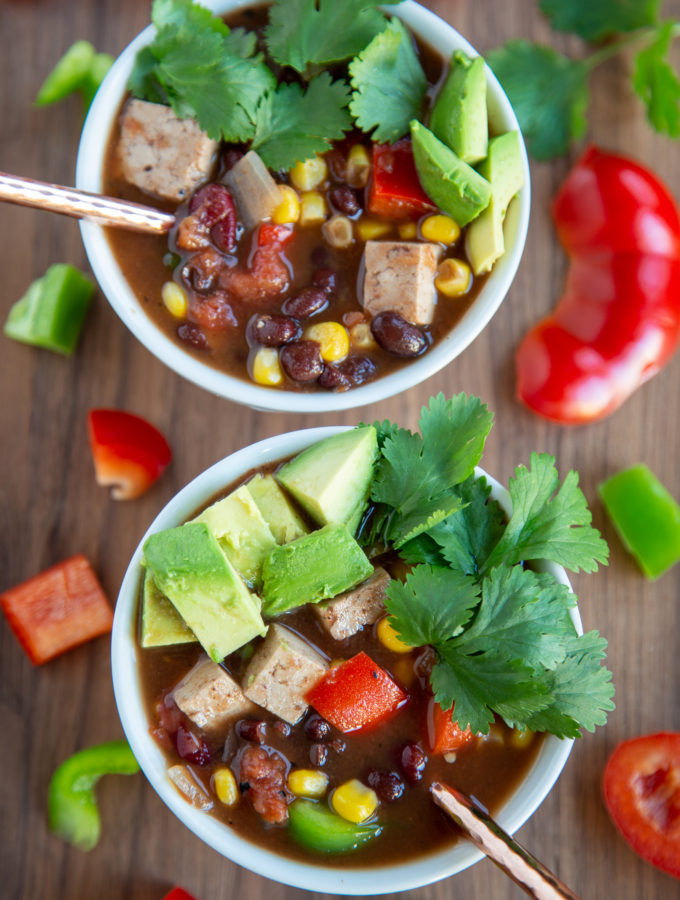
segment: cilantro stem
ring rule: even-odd
[[[667,23],[660,23],[655,25],[639,29],[618,40],[605,45],[583,60],[583,64],[587,69],[591,70],[623,51],[627,47],[641,42],[651,43],[658,33]],[[672,31],[672,38],[680,36],[680,22],[675,22]]]

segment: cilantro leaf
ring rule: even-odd
[[[582,0],[541,0],[540,5],[541,11],[549,18],[551,26],[556,29],[576,34],[588,41],[598,42],[617,34],[629,32],[648,25],[654,25],[658,20],[660,0]]]
[[[329,73],[323,73],[310,81],[305,92],[299,84],[280,84],[276,91],[270,91],[262,99],[258,108],[256,127],[252,143],[267,166],[273,169],[289,169],[299,160],[304,160],[328,149],[331,141],[342,138],[345,131],[351,127],[351,118],[346,108],[349,98],[348,85],[342,80],[332,82]]]
[[[676,73],[668,61],[668,54],[675,23],[667,22],[659,29],[657,37],[649,46],[639,52],[635,59],[633,79],[634,89],[644,102],[647,109],[647,117],[650,123],[657,132],[665,133],[674,138],[680,137],[680,83]]]
[[[588,64],[583,61],[572,60],[548,47],[521,40],[515,40],[488,54],[486,59],[503,86],[512,104],[532,156],[537,159],[547,159],[566,152],[572,140],[582,137],[586,128],[585,112],[588,100]]]
[[[419,117],[427,86],[427,81],[414,49],[413,40],[399,19],[394,18],[350,64],[349,69],[353,91],[350,109],[360,128],[366,132],[374,131],[371,137],[378,142],[394,142],[408,131],[410,120]]]
[[[265,30],[265,38],[270,55],[279,65],[290,66],[303,74],[310,66],[327,64],[344,60],[356,55],[380,32],[385,28],[386,17],[378,8],[380,0],[275,0],[269,11],[269,22]]]
[[[405,542],[399,549],[399,555],[402,560],[408,564],[415,565],[422,563],[439,566],[446,566],[446,561],[439,545],[428,533],[422,533],[416,537]]]
[[[154,0],[152,7],[151,20],[158,30],[166,26],[171,26],[176,29],[183,27],[199,30],[211,30],[226,37],[229,33],[229,28],[223,20],[213,14],[210,10],[191,0]]]
[[[257,36],[255,32],[247,31],[243,28],[235,28],[230,30],[228,35],[224,38],[224,46],[230,52],[244,59],[253,57],[257,48]]]
[[[524,560],[549,559],[573,571],[595,572],[598,563],[607,564],[608,548],[598,531],[591,526],[592,517],[583,494],[578,487],[578,474],[570,470],[560,487],[558,474],[554,464],[554,457],[544,454],[532,453],[530,468],[518,466],[508,485],[513,511],[504,534],[487,559],[484,567],[486,571],[497,565],[513,565]]]

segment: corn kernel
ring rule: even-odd
[[[357,348],[366,349],[374,349],[377,345],[372,333],[370,323],[363,321],[356,324],[350,328],[350,335],[352,344]]]
[[[352,187],[357,188],[364,188],[368,182],[371,168],[371,162],[366,148],[361,144],[354,144],[349,152],[346,167],[345,181]]]
[[[398,682],[402,687],[409,688],[413,683],[415,679],[414,663],[412,657],[403,655],[395,659],[396,660],[390,666],[390,671]]]
[[[472,280],[472,276],[470,268],[464,261],[451,258],[447,258],[440,263],[437,275],[434,281],[437,290],[448,297],[454,297],[463,295],[469,290]]]
[[[324,157],[316,156],[303,161],[298,161],[289,172],[290,179],[295,188],[301,191],[308,191],[317,187],[324,182],[328,174],[328,168]]]
[[[272,214],[272,222],[275,224],[291,224],[298,221],[300,214],[300,201],[297,193],[294,188],[288,185],[280,185],[279,188],[281,196],[281,201]]]
[[[362,241],[366,241],[376,239],[387,236],[392,230],[392,224],[388,222],[363,218],[356,223],[357,233]]]
[[[213,775],[213,786],[216,794],[221,803],[227,806],[233,806],[239,801],[239,790],[233,771],[228,767],[216,769]]]
[[[336,362],[345,358],[349,351],[350,344],[348,331],[339,322],[323,322],[313,324],[305,329],[303,337],[308,340],[319,342],[321,358],[326,362]]]
[[[307,191],[300,196],[300,207],[299,224],[304,226],[318,224],[324,222],[328,215],[328,209],[325,198],[322,194],[316,191]]]
[[[534,736],[534,732],[528,729],[514,729],[510,736],[510,744],[517,749],[523,749],[529,746],[533,740]]]
[[[163,284],[161,291],[161,296],[163,303],[172,316],[176,318],[182,318],[186,317],[188,305],[187,294],[182,286],[173,281],[168,281]]]
[[[408,222],[403,222],[398,225],[398,234],[401,239],[407,241],[412,241],[417,238],[418,230],[417,222],[406,221]]]
[[[411,651],[413,648],[400,639],[396,631],[391,624],[389,616],[384,616],[378,623],[376,629],[376,634],[379,641],[388,649],[396,653],[406,653]]]
[[[334,215],[322,224],[322,233],[327,243],[332,247],[339,249],[347,249],[354,241],[353,226],[351,220],[345,216],[339,215]]]
[[[257,350],[252,362],[252,376],[254,381],[259,384],[267,386],[274,386],[282,383],[283,377],[276,348],[262,347]]]
[[[442,214],[437,214],[426,217],[421,223],[420,228],[421,236],[426,240],[441,243],[447,246],[456,242],[460,236],[461,230],[457,222],[450,217]]]
[[[331,799],[331,804],[336,812],[346,820],[356,823],[362,822],[369,818],[376,811],[378,804],[378,799],[376,793],[356,779],[351,779],[338,787],[333,793]]]
[[[327,789],[329,779],[325,773],[319,770],[305,769],[295,769],[290,772],[288,776],[287,783],[288,788],[296,797],[319,798],[323,796]]]

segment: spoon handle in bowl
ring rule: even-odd
[[[473,843],[480,849],[526,892],[539,900],[580,900],[577,896],[499,826],[477,802],[463,793],[447,785],[435,782],[430,788],[433,799],[467,834]]]
[[[175,224],[175,216],[146,206],[84,191],[15,176],[0,171],[0,200],[20,205],[35,207],[78,218],[82,218],[94,221],[101,225],[107,225],[143,232],[161,234],[168,232]]]

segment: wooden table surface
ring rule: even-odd
[[[643,460],[679,498],[678,454],[680,447],[680,356],[605,422],[571,430],[543,422],[519,405],[514,397],[513,351],[529,325],[551,308],[564,282],[565,259],[555,240],[548,207],[571,161],[563,159],[551,164],[532,164],[532,222],[521,269],[501,309],[474,345],[436,377],[382,404],[343,414],[312,416],[259,413],[208,394],[164,368],[123,326],[98,293],[78,352],[71,360],[0,338],[0,447],[3,476],[0,488],[0,591],[72,554],[83,553],[91,560],[113,604],[129,557],[152,518],[179,488],[210,464],[246,444],[283,431],[315,425],[389,418],[414,428],[420,407],[435,391],[476,393],[494,409],[496,417],[483,465],[504,482],[533,450],[555,453],[561,471],[578,468],[597,525],[611,542],[611,566],[595,575],[572,579],[586,629],[597,628],[609,639],[609,660],[617,690],[617,707],[607,725],[577,742],[558,784],[518,838],[584,899],[661,900],[680,896],[680,884],[640,860],[616,834],[603,807],[599,782],[608,753],[623,738],[666,729],[680,731],[680,669],[678,665],[680,566],[653,584],[646,582],[604,519],[595,486],[620,468]],[[32,668],[3,619],[0,625],[0,720],[2,724],[0,782],[0,897],[39,900],[160,900],[171,886],[179,883],[203,900],[295,900],[306,893],[256,876],[222,858],[187,831],[164,806],[142,777],[103,779],[99,792],[104,823],[101,844],[90,854],[79,853],[48,834],[46,823],[46,789],[51,772],[64,758],[82,747],[122,736],[111,687],[108,640],[100,639],[39,668]],[[31,103],[45,75],[67,46],[80,37],[116,55],[148,21],[150,3],[127,0],[0,0],[0,170],[67,184],[72,183],[82,113],[75,98],[49,109],[35,109]],[[135,502],[116,503],[95,483],[86,432],[86,411],[100,406],[125,408],[148,418],[166,434],[175,454],[171,469],[149,493]],[[50,214],[6,206],[0,209],[2,319],[30,282],[56,261],[67,261],[88,269],[76,223]],[[628,86],[625,61],[613,61],[594,76],[589,135],[596,143],[639,157],[659,173],[680,198],[680,153],[676,144],[652,135]],[[551,35],[533,0],[431,0],[425,4],[453,23],[482,53],[513,36],[549,41],[577,53],[580,43]],[[524,894],[486,860],[456,878],[411,893],[420,900],[455,896],[461,900],[518,898]],[[667,0],[664,13],[680,17],[680,0]]]

